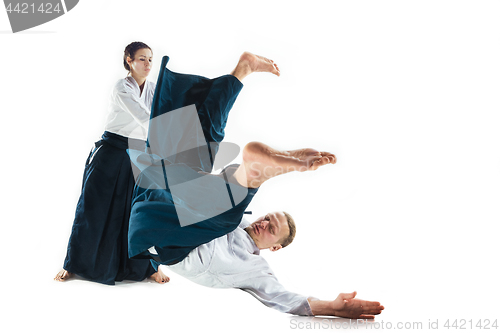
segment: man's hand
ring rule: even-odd
[[[342,293],[333,301],[321,301],[321,300],[312,298],[308,299],[313,315],[328,315],[346,318],[357,319],[373,319],[375,314],[376,315],[380,314],[384,308],[379,302],[365,301],[366,300],[355,299],[356,292],[350,293]]]
[[[350,293],[342,293],[332,302],[332,306],[335,316],[347,318],[358,319],[373,319],[375,314],[376,315],[380,314],[384,308],[379,302],[365,301],[366,300],[355,299],[357,292]]]

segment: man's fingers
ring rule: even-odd
[[[371,314],[376,315],[381,313],[384,308],[385,307],[381,306],[379,302],[375,302],[359,300],[355,299],[350,302],[355,308],[360,307],[362,308],[362,313],[365,314]]]
[[[361,315],[356,319],[373,319],[376,318],[372,315]]]
[[[358,302],[364,307],[376,307],[380,306],[380,302],[370,301],[363,300],[357,299]]]
[[[375,314],[373,315],[380,314],[382,312],[383,308],[384,307],[374,307],[376,308],[365,309],[363,310],[363,314]]]
[[[344,300],[349,300],[355,298],[355,297],[357,293],[355,290],[354,292],[350,293],[341,293],[339,296]]]

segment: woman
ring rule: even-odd
[[[102,139],[96,143],[86,162],[81,195],[78,202],[72,232],[69,240],[66,258],[62,269],[55,277],[55,281],[64,281],[75,274],[92,281],[113,285],[115,281],[129,280],[140,281],[149,277],[160,283],[168,282],[169,278],[160,271],[155,269],[147,259],[129,259],[127,242],[128,228],[134,179],[129,157],[126,150],[129,146],[144,147],[147,137],[151,106],[156,84],[146,80],[151,70],[153,53],[150,47],[141,42],[133,42],[126,47],[124,53],[124,67],[130,73],[127,77],[118,81],[112,92],[110,110]]]

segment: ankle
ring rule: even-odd
[[[242,81],[245,77],[251,74],[252,72],[250,65],[247,60],[244,62],[239,62],[235,69],[230,73],[231,75],[235,76],[238,80]]]

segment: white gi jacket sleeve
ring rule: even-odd
[[[121,109],[125,111],[143,128],[148,129],[149,120],[150,116],[150,109],[146,106],[144,102],[140,97],[140,90],[129,82],[124,80],[122,84],[116,84],[114,94],[116,104],[121,107]]]
[[[313,314],[306,297],[302,295],[288,291],[281,285],[270,269],[265,269],[258,272],[252,272],[248,274],[246,279],[239,282],[234,286],[249,293],[262,303],[267,306],[282,312],[298,315],[312,316]]]
[[[127,77],[118,81],[114,87],[111,95],[110,106],[107,122],[105,129],[113,133],[128,137],[144,140],[147,138],[152,101],[154,96],[155,84],[146,80],[142,95],[136,81],[131,77]]]
[[[238,227],[233,232],[202,245],[195,249],[181,262],[168,267],[176,273],[194,282],[205,286],[217,288],[238,288],[249,293],[265,305],[279,311],[297,315],[313,315],[306,297],[286,290],[278,281],[265,259],[259,255],[260,252],[251,238],[242,227]]]

